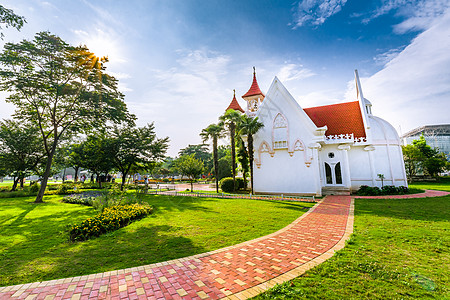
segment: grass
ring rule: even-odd
[[[159,262],[206,252],[245,241],[271,233],[287,225],[297,218],[313,205],[312,203],[287,203],[270,201],[235,199],[221,199],[186,197],[148,196],[144,199],[155,208],[155,213],[124,228],[89,241],[73,243],[68,241],[67,225],[79,222],[97,213],[92,207],[60,202],[62,196],[45,196],[45,204],[33,204],[34,197],[12,198],[0,199],[0,286],[75,276],[126,268]]]
[[[256,297],[256,299],[401,299],[405,298],[428,299],[450,299],[450,200],[450,196],[435,198],[403,199],[356,199],[354,233],[344,249],[338,252],[332,258],[293,280],[277,286],[267,292]]]
[[[409,187],[412,188],[422,189],[426,190],[427,189],[434,190],[449,191],[450,193],[450,177],[440,177],[438,182],[413,182],[409,184]]]

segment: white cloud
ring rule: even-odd
[[[401,126],[403,131],[428,124],[450,123],[449,109],[450,105],[450,51],[450,9],[429,25],[429,29],[420,34],[400,53],[385,65],[384,69],[367,78],[361,78],[364,96],[372,102],[374,114],[386,119],[397,128]],[[347,93],[348,97],[355,94],[350,88]]]
[[[405,18],[405,20],[394,26],[394,32],[401,34],[410,31],[419,31],[426,30],[433,21],[444,13],[450,6],[450,1],[446,0],[382,0],[380,6],[376,9],[367,17],[362,20],[362,24],[366,24],[374,19],[394,11],[396,15]]]
[[[297,8],[294,8],[294,29],[308,24],[315,25],[320,25],[324,23],[326,19],[339,12],[345,4],[346,4],[347,0],[327,0],[323,1],[317,0],[303,0],[298,3]]]
[[[288,64],[281,67],[280,71],[278,71],[278,73],[277,77],[283,82],[300,79],[304,79],[315,75],[315,73],[308,69],[303,67],[302,65],[290,64]]]
[[[174,67],[166,70],[156,69],[149,70],[148,82],[146,90],[143,94],[145,101],[127,102],[131,112],[136,113],[139,121],[154,120],[160,136],[169,136],[171,141],[168,155],[175,156],[180,148],[184,148],[189,144],[201,143],[199,133],[211,123],[217,123],[218,116],[222,114],[233,97],[233,93],[230,87],[230,82],[226,80],[231,57],[215,52],[201,49],[192,51],[184,50],[176,52],[179,56]]]
[[[404,46],[400,46],[402,47],[395,48],[379,54],[373,58],[374,62],[378,65],[384,65],[391,61],[401,53],[405,47]]]

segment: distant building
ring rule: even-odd
[[[403,143],[404,145],[411,144],[413,140],[419,139],[421,135],[423,135],[428,145],[429,145],[433,148],[438,148],[440,152],[445,153],[448,157],[450,154],[450,124],[443,124],[441,125],[427,125],[416,128],[410,131],[402,136]]]

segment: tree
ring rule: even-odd
[[[80,167],[87,169],[93,174],[95,174],[98,180],[100,189],[102,187],[100,177],[101,174],[108,174],[110,170],[112,170],[114,166],[112,155],[113,155],[112,150],[111,140],[104,134],[96,134],[87,136],[86,140],[80,144]]]
[[[160,162],[164,159],[168,146],[169,138],[157,138],[154,128],[154,123],[139,128],[130,126],[122,127],[115,127],[112,132],[111,142],[112,156],[115,166],[122,174],[121,190],[123,190],[126,178],[130,171],[134,167],[140,167],[141,169],[152,170],[156,163]]]
[[[60,38],[47,32],[37,33],[33,41],[24,40],[18,43],[8,43],[4,46],[4,50],[0,55],[0,64],[4,65],[0,72],[0,89],[10,93],[6,100],[16,106],[15,118],[35,124],[39,129],[47,159],[40,190],[34,202],[41,203],[50,173],[53,158],[59,142],[63,135],[67,138],[76,133],[94,128],[103,128],[108,121],[116,123],[125,121],[132,122],[136,118],[128,113],[122,95],[117,88],[117,79],[103,72],[106,58],[98,58],[84,46],[75,47],[66,43]]]
[[[5,170],[5,172],[14,178],[12,190],[13,192],[16,188],[19,181],[21,186],[23,188],[23,179],[27,176],[36,171],[37,168],[43,160],[45,156],[37,128],[31,126],[22,122],[11,120],[0,121],[0,167]]]
[[[242,136],[247,136],[247,144],[249,159],[250,166],[251,188],[251,192],[253,195],[253,162],[254,158],[253,141],[253,135],[257,133],[264,125],[258,121],[258,117],[252,118],[245,115],[241,115],[241,121],[239,124],[239,134]]]
[[[207,128],[203,129],[200,135],[202,137],[202,141],[205,142],[210,139],[212,139],[213,143],[213,157],[214,173],[216,185],[216,191],[218,194],[218,164],[219,166],[218,159],[218,148],[217,150],[218,144],[217,146],[218,139],[223,137],[224,135],[224,130],[222,126],[214,124],[210,124]]]
[[[235,143],[236,127],[239,123],[241,120],[241,113],[232,109],[228,109],[225,114],[219,117],[220,122],[219,125],[228,128],[230,135],[231,150],[232,166],[233,188],[233,193],[236,189],[236,183],[235,179],[236,175],[236,164]]]
[[[249,159],[247,149],[246,149],[244,141],[239,137],[237,158],[239,163],[240,163],[243,175],[244,185],[246,188],[247,184],[247,175],[249,171]]]
[[[405,145],[407,146],[402,146],[403,157],[404,159],[406,172],[409,179],[410,178],[416,175],[421,166],[420,167],[421,162],[423,159],[423,155],[419,149],[413,145]]]
[[[180,157],[175,161],[175,165],[178,171],[189,179],[191,186],[191,193],[193,190],[193,182],[197,177],[203,173],[204,169],[204,165],[202,161],[195,158],[194,154],[190,154],[192,155],[185,155]]]
[[[21,27],[27,22],[23,16],[16,15],[13,11],[13,10],[5,8],[4,6],[0,5],[0,30],[2,30],[2,27],[3,23],[6,28],[11,27],[13,27],[20,31]],[[1,31],[0,34],[0,39],[3,39],[4,35]]]
[[[206,144],[190,145],[190,144],[185,148],[181,149],[178,153],[179,156],[189,155],[194,154],[195,158],[200,160],[204,162],[205,167],[209,170],[213,167],[213,163],[211,157],[211,153],[209,152],[208,145]]]

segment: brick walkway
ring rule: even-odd
[[[350,196],[328,196],[291,224],[277,232],[245,243],[190,257],[134,268],[70,278],[5,287],[0,287],[0,299],[197,299],[218,298],[241,299],[253,296],[277,284],[296,277],[332,256],[335,251],[342,248],[353,229],[353,203]]]

